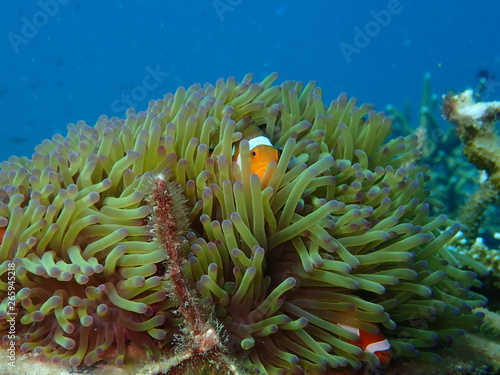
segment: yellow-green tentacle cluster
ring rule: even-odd
[[[195,85],[151,102],[145,112],[128,111],[125,120],[101,117],[94,128],[81,123],[69,127],[68,137],[57,136],[39,146],[32,158],[13,158],[0,166],[0,226],[8,225],[1,247],[2,275],[6,275],[9,260],[17,264],[17,308],[22,317],[19,338],[22,350],[41,352],[74,365],[95,362],[112,343],[122,349],[129,340],[157,355],[160,342],[167,343],[179,323],[171,314],[173,303],[167,296],[169,280],[162,278],[164,255],[150,236],[145,181],[157,173],[169,171],[175,183],[183,188],[190,227],[181,240],[186,252],[185,275],[200,295],[200,305],[213,307],[214,315],[226,331],[230,348],[248,370],[271,374],[306,371],[319,374],[331,368],[379,363],[376,357],[348,341],[357,339],[353,333],[340,327],[338,323],[375,333],[379,326],[390,340],[395,355],[419,355],[432,358],[432,354],[420,354],[474,326],[482,317],[470,311],[486,302],[469,288],[479,285],[475,273],[459,269],[461,260],[443,246],[460,228],[444,216],[430,217],[425,168],[412,164],[418,155],[416,135],[387,140],[392,121],[368,105],[356,106],[356,100],[342,94],[327,107],[314,83],[286,82],[275,86],[276,74],[254,84],[249,74],[239,83],[232,78],[209,85]],[[249,145],[243,134],[247,128],[259,126],[280,152],[279,162],[270,164],[262,180],[251,174]],[[234,145],[239,144],[242,168],[231,160]],[[7,302],[2,302],[1,324],[5,331]],[[94,327],[104,327],[99,336],[88,334]],[[8,289],[2,284],[3,301]],[[46,333],[57,332],[52,339]]]
[[[9,313],[16,312],[16,329],[17,341],[21,351],[43,353],[54,361],[75,366],[94,363],[108,350],[115,346],[114,362],[119,365],[124,362],[126,342],[132,341],[141,349],[159,358],[160,353],[155,342],[173,336],[168,309],[173,305],[167,296],[161,263],[167,257],[151,240],[148,225],[149,207],[144,204],[144,195],[141,191],[144,178],[150,174],[145,158],[140,152],[144,147],[144,139],[136,138],[131,128],[126,129],[122,121],[102,117],[94,129],[84,124],[70,125],[67,137],[55,136],[39,145],[31,159],[13,157],[1,164],[0,181],[0,215],[4,224],[8,224],[0,248],[1,272],[5,277],[10,263],[15,263],[15,300],[6,298],[7,284],[2,284],[0,311],[1,330],[7,334],[9,327]]]

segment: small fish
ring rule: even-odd
[[[7,228],[4,227],[0,228],[0,245],[1,245],[4,235],[6,231],[6,229]]]
[[[249,127],[249,129],[243,133],[243,138],[247,139],[249,143],[251,174],[257,174],[261,180],[262,179],[268,166],[272,162],[278,162],[279,155],[277,150],[270,141],[257,126],[253,127]],[[241,156],[239,152],[239,147],[236,147],[233,151],[233,158],[241,168]]]
[[[379,333],[375,335],[363,330],[358,329],[344,324],[337,323],[337,325],[347,330],[356,334],[360,338],[356,341],[349,340],[349,344],[350,343],[357,346],[366,352],[374,353],[378,358],[381,364],[384,365],[389,363],[391,359],[391,355],[390,344],[381,331],[379,329]],[[375,326],[375,324],[371,324]]]
[[[262,179],[266,170],[268,165],[272,162],[278,162],[278,151],[272,144],[268,138],[264,136],[259,136],[249,140],[250,158],[251,174],[257,174],[261,180]],[[237,164],[241,167],[241,156],[238,151],[236,159]]]

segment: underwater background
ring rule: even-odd
[[[4,6],[1,13],[0,106],[1,114],[0,161],[13,154],[30,156],[34,146],[55,133],[66,134],[66,125],[81,120],[93,125],[100,114],[123,117],[127,107],[146,108],[148,100],[194,83],[215,82],[216,78],[232,76],[239,80],[248,72],[253,72],[257,81],[275,71],[280,73],[280,80],[316,80],[323,91],[325,102],[331,102],[341,91],[383,110],[389,103],[401,109],[407,99],[413,104],[415,116],[419,104],[424,73],[431,72],[433,81],[433,92],[441,95],[452,89],[462,90],[477,85],[477,75],[481,68],[500,76],[499,3],[494,1],[355,1],[272,1],[256,0],[184,1],[102,1],[60,0],[55,1],[16,1]],[[491,100],[500,98],[500,93],[493,90]]]
[[[478,336],[468,336],[448,351],[448,344],[440,343],[439,354],[448,362],[440,368],[401,360],[387,370],[388,375],[415,368],[414,374],[448,373],[467,374],[477,367],[476,375],[497,373],[500,368],[500,298],[500,236],[499,185],[490,184],[480,171],[487,168],[470,164],[462,154],[463,145],[454,131],[465,124],[452,125],[441,117],[441,96],[453,90],[475,89],[474,99],[483,102],[500,101],[500,50],[499,25],[500,3],[492,1],[445,1],[437,2],[410,0],[358,1],[283,1],[269,0],[146,1],[41,0],[9,2],[1,12],[0,75],[0,162],[14,155],[31,157],[36,145],[58,133],[66,136],[68,124],[82,120],[93,126],[102,114],[123,119],[129,106],[146,111],[149,101],[193,84],[215,83],[219,77],[233,77],[240,83],[247,73],[253,73],[253,82],[260,82],[274,72],[279,72],[278,85],[285,81],[316,81],[326,106],[343,92],[395,118],[392,137],[406,135],[406,156],[389,161],[396,167],[406,159],[430,166],[428,187],[431,192],[430,222],[443,227],[455,220],[465,225],[456,237],[458,224],[442,232],[428,224],[426,229],[438,238],[450,239],[443,251],[451,250],[460,261],[450,269],[464,279],[464,299],[470,298],[470,304],[453,299],[471,320],[446,316],[451,321],[475,328],[481,320]],[[498,165],[498,108],[489,122],[494,139],[493,157]],[[427,192],[412,193],[409,189],[401,199],[427,199]],[[7,215],[0,212],[0,230],[7,225]],[[422,152],[421,158],[410,152],[412,148]],[[13,167],[4,162],[2,171]],[[395,314],[401,322],[411,321]],[[281,276],[278,266],[271,271]],[[417,143],[416,132],[424,141]],[[423,339],[421,347],[431,346]],[[25,177],[21,170],[19,180]]]

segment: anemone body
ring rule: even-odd
[[[479,285],[475,273],[459,269],[460,261],[443,246],[460,228],[444,215],[429,217],[429,193],[425,188],[425,167],[412,164],[418,155],[416,135],[388,139],[392,121],[368,105],[356,106],[356,100],[342,94],[326,107],[315,84],[288,81],[274,87],[275,73],[259,83],[252,83],[252,75],[246,75],[240,84],[231,78],[202,86],[197,84],[149,103],[147,111],[128,110],[126,120],[102,116],[93,128],[81,122],[68,127],[67,137],[57,135],[39,145],[31,158],[11,158],[0,165],[0,226],[6,229],[0,248],[1,278],[0,328],[8,334],[8,263],[16,265],[15,310],[18,314],[17,341],[22,351],[38,352],[69,365],[91,364],[104,357],[108,349],[115,348],[114,360],[118,365],[127,360],[125,347],[131,342],[155,357],[168,345],[183,320],[178,316],[163,262],[169,257],[152,233],[148,217],[154,205],[148,205],[146,180],[165,172],[183,192],[188,228],[178,240],[185,256],[184,275],[199,297],[200,306],[210,306],[208,312],[224,329],[230,352],[243,360],[246,370],[264,373],[322,373],[333,367],[379,365],[377,357],[352,344],[353,333],[338,326],[342,324],[371,332],[384,331],[392,346],[393,356],[406,355],[433,358],[426,350],[451,341],[453,337],[475,326],[482,316],[471,311],[485,300],[469,289]],[[248,127],[259,127],[281,153],[278,162],[270,164],[262,179],[251,173],[249,143],[242,135]],[[231,159],[234,145],[240,147],[241,167]]]

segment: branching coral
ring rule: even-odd
[[[442,204],[446,213],[466,226],[463,232],[471,245],[478,236],[482,236],[490,243],[498,225],[494,211],[498,193],[487,179],[487,173],[483,170],[477,170],[462,156],[463,150],[461,142],[467,139],[465,151],[468,156],[472,153],[481,154],[481,149],[474,150],[476,144],[481,144],[481,139],[488,138],[488,142],[494,143],[486,133],[486,129],[494,133],[494,122],[488,121],[483,126],[483,130],[477,133],[479,137],[473,140],[473,125],[468,125],[465,116],[456,127],[438,121],[441,110],[438,96],[431,93],[431,74],[426,74],[424,78],[424,85],[418,127],[410,124],[410,111],[401,113],[392,106],[387,107],[389,115],[395,119],[394,127],[407,133],[415,131],[419,138],[418,148],[422,150],[421,161],[433,167],[429,172],[430,180],[428,187],[432,190],[435,208],[440,209]],[[485,92],[487,81],[483,78],[477,88],[478,92],[471,94],[468,100],[461,102],[459,111],[463,111],[462,107],[475,105],[473,98],[481,96],[480,92]],[[459,98],[450,94],[446,99],[443,109],[449,110],[454,106],[453,102]],[[489,103],[480,103],[481,106]],[[493,114],[490,120],[495,119]],[[453,118],[457,119],[458,113]]]
[[[484,242],[483,237],[477,237],[473,243],[469,243],[468,238],[462,233],[460,231],[450,243],[449,246],[451,250],[458,252],[476,260],[485,268],[481,273],[485,273],[490,272],[492,277],[500,281],[500,249],[490,249]]]
[[[440,120],[440,97],[432,93],[431,85],[432,77],[428,72],[424,77],[423,87],[417,122],[412,123],[411,111],[407,109],[401,112],[392,106],[387,106],[388,115],[394,118],[394,128],[398,131],[407,134],[415,132],[419,138],[418,147],[421,151],[420,162],[433,166],[428,175],[432,177],[427,186],[433,193],[432,198],[439,202],[433,201],[437,212],[442,208],[451,217],[456,218],[465,211],[459,208],[465,201],[466,196],[472,191],[478,188],[480,179],[479,172],[473,168],[462,156],[462,151],[460,141],[456,135],[454,127]]]
[[[443,104],[442,108],[443,116],[448,120],[456,124],[456,132],[463,146],[462,151],[470,163],[474,164],[478,170],[483,172],[479,187],[474,193],[469,195],[466,204],[459,209],[458,219],[467,226],[466,237],[471,245],[477,236],[484,234],[479,232],[487,227],[486,215],[488,207],[494,206],[500,198],[500,139],[495,125],[500,115],[500,102],[475,102],[473,90],[467,90],[457,95],[449,94],[443,97]]]
[[[381,328],[391,342],[393,354],[436,358],[426,350],[449,342],[464,329],[473,329],[483,315],[471,310],[484,304],[484,298],[469,289],[480,285],[474,272],[459,269],[460,254],[452,254],[443,246],[460,228],[444,215],[430,217],[425,168],[412,163],[418,155],[416,135],[387,139],[392,121],[368,105],[356,106],[356,100],[342,94],[326,108],[316,85],[289,81],[274,87],[275,73],[257,84],[249,74],[239,84],[232,78],[217,81],[216,85],[195,85],[151,102],[146,112],[128,111],[126,120],[100,118],[94,129],[82,123],[70,126],[67,137],[57,136],[39,146],[32,158],[12,158],[0,166],[0,226],[7,227],[1,246],[2,281],[11,260],[17,265],[18,341],[22,350],[38,352],[71,365],[95,362],[116,341],[116,364],[124,362],[126,339],[157,357],[162,347],[168,347],[179,327],[189,328],[188,319],[183,322],[178,297],[182,287],[170,278],[181,273],[167,264],[174,259],[160,233],[162,200],[151,196],[151,177],[170,173],[174,184],[183,188],[189,229],[177,241],[188,262],[179,261],[188,287],[197,290],[200,299],[193,299],[202,318],[222,327],[221,337],[227,337],[226,348],[242,361],[244,369],[266,373],[322,373],[333,367],[379,365],[378,357],[355,346],[356,335],[339,324],[375,333]],[[261,180],[251,173],[249,143],[242,135],[247,128],[259,126],[281,153],[278,163],[272,162]],[[2,329],[7,330],[7,288],[2,284]],[[235,144],[239,144],[241,167],[231,161]],[[153,226],[147,220],[152,206]],[[193,345],[182,339],[179,345]]]
[[[463,152],[471,163],[475,165],[478,169],[487,171],[491,182],[497,191],[500,191],[500,138],[495,127],[496,122],[500,116],[500,102],[475,102],[472,90],[467,90],[462,93],[457,95],[448,94],[443,99],[443,115],[449,121],[457,124],[457,133],[464,146]]]

